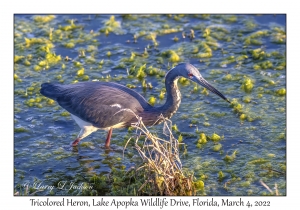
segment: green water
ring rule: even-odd
[[[164,87],[164,74],[179,62],[188,62],[197,67],[204,78],[232,101],[230,105],[218,97],[189,81],[179,80],[179,87],[183,96],[181,106],[172,118],[179,131],[175,133],[176,137],[182,135],[187,151],[181,150],[183,169],[194,173],[195,177],[205,182],[205,191],[200,194],[213,195],[270,195],[269,191],[260,183],[260,179],[273,190],[276,183],[280,195],[286,195],[286,93],[286,28],[285,15],[113,15],[63,15],[47,16],[15,15],[14,28],[14,145],[14,191],[24,190],[24,184],[42,183],[41,185],[57,186],[61,182],[90,183],[93,176],[102,177],[114,170],[128,169],[139,163],[140,159],[136,151],[132,147],[128,146],[123,156],[123,148],[131,134],[125,129],[114,130],[110,151],[105,150],[104,145],[106,131],[98,131],[85,138],[77,148],[70,149],[68,145],[75,139],[80,129],[66,112],[57,103],[42,96],[39,92],[40,84],[46,82],[54,82],[68,84],[80,81],[106,81],[117,82],[132,88],[143,95],[146,99],[155,98],[155,105],[161,105],[165,102]],[[81,192],[55,189],[51,191],[47,189],[36,193],[36,195],[75,195]],[[207,143],[199,142],[200,132],[207,136]],[[162,126],[154,126],[151,131],[161,134]],[[218,141],[214,141],[210,138],[215,133],[222,138]],[[98,194],[106,194],[107,188],[99,184],[98,189],[104,187]],[[31,193],[35,191],[32,186]]]

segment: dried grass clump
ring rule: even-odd
[[[171,130],[172,126],[172,122],[161,115],[159,121],[163,121],[163,134],[170,139],[168,141],[158,137],[150,132],[143,123],[141,118],[138,117],[138,123],[132,126],[136,129],[136,135],[128,140],[125,146],[125,148],[130,140],[135,139],[135,148],[139,153],[144,162],[142,166],[136,169],[137,173],[142,171],[145,174],[146,180],[139,189],[137,193],[141,195],[145,194],[154,195],[166,195],[170,196],[196,195],[196,190],[193,181],[193,175],[185,176],[182,170],[182,166],[179,155],[179,145],[181,144],[173,135]],[[139,146],[138,142],[141,136],[145,136],[145,138],[142,146]]]

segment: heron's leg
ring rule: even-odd
[[[76,138],[74,142],[73,140],[73,143],[70,145],[74,146],[77,146],[81,139],[82,138]]]
[[[99,129],[93,126],[84,126],[81,130],[74,142],[73,141],[72,146],[77,146],[80,141],[81,140],[92,133],[93,132]]]
[[[110,141],[112,133],[113,128],[110,128],[110,130],[108,132],[105,144],[106,149],[107,147],[108,149],[110,145]]]

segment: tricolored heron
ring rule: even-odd
[[[165,80],[165,84],[167,95],[165,104],[159,107],[154,107],[147,102],[143,96],[131,89],[119,84],[110,82],[81,82],[74,84],[67,85],[47,83],[42,84],[40,92],[41,94],[58,102],[59,105],[68,111],[79,126],[81,130],[76,139],[71,146],[76,146],[81,140],[93,132],[99,129],[103,129],[108,130],[105,146],[109,147],[113,128],[119,128],[130,127],[132,123],[137,123],[136,115],[140,117],[145,125],[154,125],[160,123],[159,118],[161,114],[168,119],[177,111],[181,101],[181,95],[177,85],[177,81],[179,77],[184,77],[201,85],[230,103],[228,99],[204,79],[197,69],[193,65],[185,63],[181,63],[166,73]]]

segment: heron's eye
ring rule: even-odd
[[[194,75],[192,73],[188,73],[188,77],[191,79],[192,79]]]

